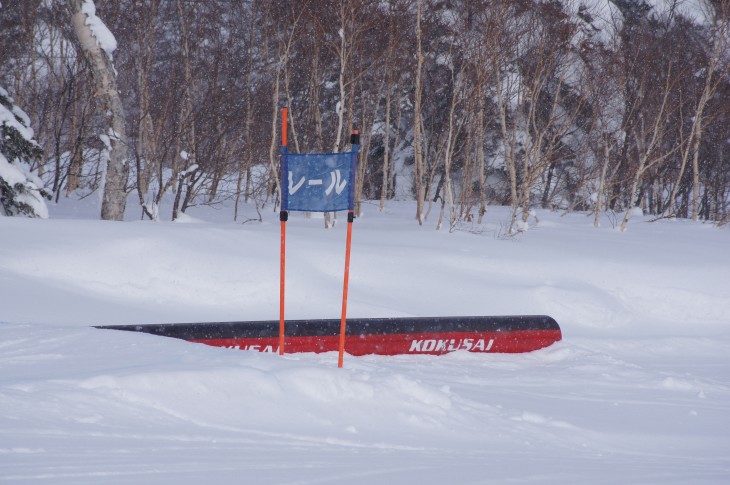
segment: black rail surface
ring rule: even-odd
[[[346,335],[373,335],[463,332],[506,332],[530,330],[560,330],[559,325],[552,317],[541,315],[530,315],[526,316],[471,316],[447,317],[353,318],[347,320]],[[235,338],[269,338],[278,336],[279,328],[279,320],[247,321],[225,322],[148,324],[140,325],[111,325],[97,326],[94,328],[134,331],[188,340],[201,340]],[[286,320],[285,335],[290,337],[323,336],[339,335],[340,319],[309,319],[307,320]]]

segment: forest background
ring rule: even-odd
[[[300,0],[295,2],[208,0],[67,0],[16,0],[1,2],[0,17],[0,101],[28,113],[16,118],[32,128],[37,149],[24,152],[24,164],[53,200],[104,192],[103,219],[123,219],[127,199],[138,201],[140,218],[176,218],[193,205],[227,203],[237,221],[242,203],[254,204],[260,219],[264,210],[276,210],[280,192],[277,171],[281,106],[289,106],[289,152],[338,152],[346,149],[353,128],[362,132],[356,195],[358,212],[363,201],[416,200],[416,221],[423,224],[434,206],[438,213],[437,228],[480,222],[491,204],[512,207],[507,233],[525,229],[535,208],[594,213],[597,226],[602,212],[611,211],[623,231],[632,212],[726,223],[730,220],[730,3],[722,0],[449,0]],[[172,199],[172,214],[159,213],[164,197]]]

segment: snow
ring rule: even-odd
[[[563,7],[575,17],[581,9],[591,16],[592,20],[589,24],[592,30],[591,35],[594,40],[609,44],[616,35],[616,30],[620,28],[623,18],[620,11],[611,0],[582,0],[578,2],[562,2]],[[649,14],[659,18],[675,17],[680,15],[697,23],[707,25],[712,23],[711,9],[706,6],[707,2],[703,0],[642,0],[650,9]]]
[[[111,142],[111,138],[107,135],[103,133],[100,133],[99,136],[100,139],[104,145],[107,151],[111,151],[112,149]]]
[[[4,154],[0,153],[0,178],[12,187],[23,185],[25,189],[24,193],[19,193],[15,195],[16,202],[25,204],[32,207],[38,217],[47,218],[48,212],[45,202],[38,192],[43,188],[43,183],[39,177],[31,171],[30,167],[26,160],[18,158],[11,161]],[[15,129],[29,144],[38,145],[33,138],[34,132],[29,126],[29,117],[22,109],[15,105],[13,100],[4,88],[0,87],[0,95],[11,105],[10,109],[0,102],[0,127],[9,127]],[[0,216],[5,215],[4,210],[0,208]]]
[[[707,14],[712,8],[704,5],[706,0],[686,0],[679,2],[672,0],[647,0],[647,2],[653,9],[653,11],[659,14],[668,14],[671,9],[674,9],[674,13],[682,15],[691,20],[700,24],[706,24],[711,21]]]
[[[18,184],[23,184],[26,180],[24,173],[17,167],[9,163],[6,157],[0,152],[0,178],[4,179],[10,186],[14,186]]]
[[[100,47],[112,58],[113,53],[117,47],[117,42],[113,34],[98,16],[96,16],[96,8],[93,0],[84,0],[82,4],[82,11],[87,17],[85,22],[90,28]]]
[[[143,334],[92,329],[97,324],[277,319],[279,228],[277,214],[266,210],[263,223],[233,224],[228,211],[194,206],[187,216],[198,224],[95,221],[96,207],[88,200],[51,206],[51,220],[0,217],[0,481],[55,484],[114,483],[407,483],[430,484],[457,483],[726,483],[730,468],[730,306],[728,228],[667,219],[652,223],[637,213],[623,234],[606,218],[601,229],[593,229],[591,216],[538,211],[526,234],[506,239],[498,236],[510,215],[508,208],[490,208],[483,226],[462,226],[454,234],[415,224],[413,202],[389,203],[381,213],[372,202],[354,225],[348,313],[354,317],[419,315],[550,314],[561,324],[565,340],[541,351],[521,355],[453,353],[446,356],[345,357],[345,367],[337,370],[335,353],[279,356],[219,348]],[[325,231],[320,222],[292,213],[287,234],[287,317],[339,317],[344,254],[345,224]]]
[[[28,115],[21,109],[13,104],[12,111],[2,104],[0,102],[0,125],[5,124],[17,130],[24,139],[31,140],[34,138],[34,132],[30,126]],[[0,95],[7,99],[12,105],[13,99],[4,88],[0,87]]]

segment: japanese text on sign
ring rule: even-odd
[[[282,209],[287,210],[312,211],[334,211],[351,209],[352,199],[352,167],[355,156],[353,152],[331,154],[283,154],[283,192]]]

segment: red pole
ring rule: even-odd
[[[279,343],[279,354],[284,355],[285,317],[285,271],[286,249],[286,222],[288,218],[288,212],[282,208],[280,215],[280,308]],[[287,148],[287,107],[282,107],[282,127],[281,132],[282,150],[282,155],[286,156]],[[280,184],[282,203],[284,199],[283,191],[287,188],[282,184]],[[285,168],[282,161],[282,173]],[[281,180],[286,178],[282,175]]]
[[[346,325],[347,303],[349,280],[349,269],[351,248],[352,232],[352,225],[354,218],[354,213],[351,209],[348,213],[348,222],[346,242],[345,267],[344,274],[343,295],[339,344],[338,369],[343,367]]]
[[[281,239],[280,262],[280,315],[279,338],[279,354],[284,355],[285,313],[285,262],[286,220],[281,220],[280,224],[281,228]],[[282,211],[282,215],[287,213]]]

